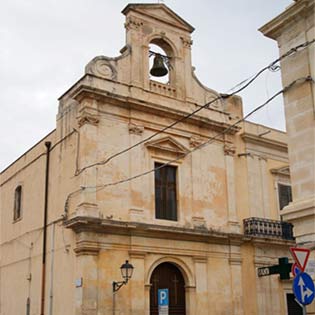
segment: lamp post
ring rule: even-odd
[[[123,264],[122,264],[120,268],[122,277],[125,280],[116,282],[117,281],[113,281],[112,285],[113,293],[113,315],[115,315],[115,294],[122,286],[127,284],[129,279],[131,278],[133,273],[134,267],[126,260],[127,261]]]
[[[134,267],[126,260],[126,262],[125,263],[121,265],[120,270],[121,268],[121,274],[124,281],[116,282],[115,280],[112,284],[113,288],[113,293],[117,292],[122,286],[128,283],[128,281],[132,276]]]

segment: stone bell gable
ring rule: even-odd
[[[196,101],[199,95],[204,94],[198,88],[204,89],[195,78],[194,80],[193,69],[191,62],[191,47],[192,43],[191,34],[194,28],[163,4],[129,4],[122,12],[126,17],[125,27],[126,31],[126,46],[120,51],[121,55],[115,58],[111,58],[103,56],[96,57],[86,66],[86,73],[99,76],[103,78],[130,85],[141,89],[140,93],[144,95],[148,93],[161,94],[167,97],[184,100]],[[149,79],[149,56],[150,44],[154,44],[162,48],[169,59],[169,81],[166,85]],[[207,93],[215,97],[219,94],[209,89]]]
[[[198,112],[193,118],[202,119],[204,123],[215,126],[222,125],[222,127],[242,117],[242,103],[240,97],[220,98],[220,93],[206,87],[197,79],[192,65],[191,56],[192,39],[191,34],[194,28],[163,4],[129,4],[122,12],[126,17],[125,27],[126,33],[126,44],[120,51],[120,55],[116,57],[98,56],[93,59],[86,65],[84,76],[59,98],[60,104],[57,119],[57,130],[58,138],[62,138],[75,128],[81,127],[82,122],[98,121],[97,112],[100,108],[98,104],[93,110],[87,110],[87,99],[102,99],[123,107],[130,106],[134,103],[137,108],[141,107],[143,111],[158,111],[163,115],[174,115],[190,113],[211,101],[209,108]],[[163,50],[168,59],[168,82],[162,83],[150,75],[150,45],[155,45]],[[88,118],[81,115],[89,111]]]

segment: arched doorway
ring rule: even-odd
[[[169,315],[185,315],[185,284],[184,279],[181,272],[175,265],[171,263],[166,262],[162,263],[155,268],[151,276],[150,281],[151,286],[150,291],[150,315],[158,315],[158,289],[169,289]]]

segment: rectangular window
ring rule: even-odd
[[[165,166],[155,171],[155,215],[157,219],[161,219],[177,221],[177,211],[176,188],[176,175],[177,167],[171,166]],[[163,164],[155,163],[155,169]]]
[[[278,188],[279,204],[280,210],[281,210],[292,201],[292,194],[291,187],[290,185],[278,184]]]
[[[23,187],[19,186],[15,189],[14,200],[14,212],[13,219],[16,220],[20,219],[21,218],[21,214],[22,192],[22,188]]]

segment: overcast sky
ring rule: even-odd
[[[55,128],[55,122],[58,105],[57,98],[83,75],[85,65],[97,55],[117,56],[125,43],[124,15],[120,12],[128,3],[141,1],[107,0],[5,0],[1,2],[0,23],[0,104],[1,108],[0,123],[0,170],[2,170],[48,133]],[[203,84],[220,92],[226,92],[233,86],[256,72],[278,57],[277,43],[265,37],[256,30],[282,11],[293,2],[289,0],[193,0],[165,0],[164,3],[194,27],[192,53],[193,64],[196,68],[196,74]],[[281,89],[280,73],[267,72],[256,82],[242,94],[245,114]],[[265,109],[254,115],[251,120],[280,130],[285,130],[282,97],[279,97]],[[154,3],[159,1],[143,1]]]

